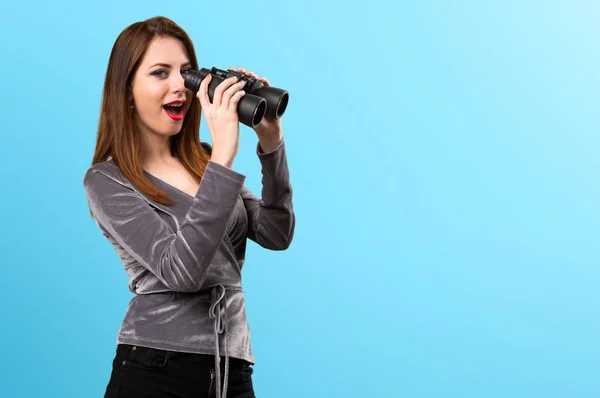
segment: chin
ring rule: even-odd
[[[167,130],[163,133],[161,135],[169,136],[173,136],[179,134],[181,131],[181,125],[179,128]]]
[[[167,123],[167,124],[162,126],[163,128],[159,130],[162,134],[170,136],[173,135],[178,134],[181,130],[183,126],[183,123],[184,119],[180,121],[175,122],[175,121]]]

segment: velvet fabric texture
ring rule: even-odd
[[[251,347],[251,333],[246,314],[242,284],[242,272],[248,238],[269,250],[285,250],[293,239],[295,224],[290,181],[284,141],[274,151],[264,154],[256,146],[262,174],[262,194],[260,199],[244,186],[245,176],[220,164],[209,161],[197,192],[193,197],[148,173],[148,177],[171,197],[176,204],[169,206],[161,205],[140,192],[123,176],[118,167],[111,159],[95,164],[86,171],[83,183],[88,202],[97,224],[118,255],[129,278],[129,289],[133,294],[117,336],[117,343],[168,350],[224,356],[227,364],[229,356],[255,363]],[[216,369],[220,372],[219,361],[215,360]],[[210,152],[210,144],[201,144]]]

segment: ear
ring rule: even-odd
[[[129,85],[128,83],[127,96],[128,105],[133,106],[134,102],[133,93],[133,83],[132,81]]]
[[[132,107],[134,106],[134,101],[133,96],[131,88],[128,93],[128,97],[127,101],[129,106]]]

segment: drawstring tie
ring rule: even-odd
[[[229,372],[229,360],[227,340],[227,328],[228,326],[226,298],[226,290],[241,290],[241,288],[232,286],[226,287],[220,284],[213,287],[211,291],[211,306],[209,312],[209,317],[213,319],[213,323],[215,342],[215,361],[216,383],[216,398],[226,398]],[[225,365],[223,387],[223,391],[221,396],[220,359],[220,343],[219,336],[224,333]]]

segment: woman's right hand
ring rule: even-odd
[[[235,77],[223,80],[215,89],[212,104],[208,96],[208,88],[209,84],[212,79],[212,75],[208,74],[201,82],[197,96],[200,101],[212,139],[212,151],[211,160],[227,167],[231,168],[239,146],[239,119],[237,111],[238,103],[245,93],[241,89],[244,85],[244,81],[237,82],[237,78]]]

